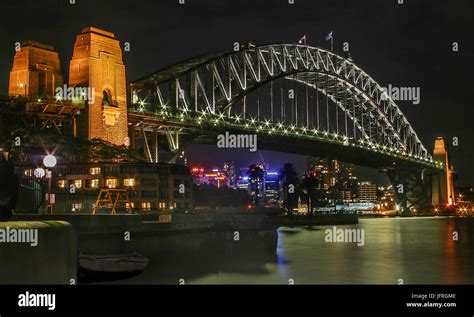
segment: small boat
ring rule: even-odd
[[[115,255],[93,255],[79,254],[79,265],[81,269],[92,272],[122,273],[129,272],[140,272],[144,270],[148,264],[148,258],[137,252],[134,252],[129,254]]]

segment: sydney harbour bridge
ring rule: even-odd
[[[216,136],[225,132],[240,134],[257,134],[258,148],[335,159],[378,169],[386,173],[394,186],[400,211],[428,210],[434,205],[447,204],[449,197],[449,166],[444,144],[432,156],[420,140],[415,131],[397,105],[378,82],[351,60],[324,49],[300,44],[236,45],[238,49],[208,54],[186,60],[132,82],[127,89],[120,45],[113,33],[90,27],[77,36],[69,74],[69,86],[90,86],[100,93],[93,103],[80,105],[59,98],[33,99],[32,84],[21,81],[31,77],[31,65],[22,65],[19,61],[25,60],[21,54],[33,54],[34,50],[49,56],[49,60],[58,60],[47,67],[50,77],[56,76],[56,86],[62,79],[59,68],[59,58],[52,48],[36,43],[26,43],[23,51],[17,52],[10,78],[10,97],[1,101],[2,105],[23,111],[42,127],[54,126],[59,133],[72,126],[73,134],[91,139],[95,138],[142,149],[149,162],[163,162],[158,154],[160,141],[165,135],[171,158],[192,143],[216,143]],[[84,72],[84,60],[88,63]]]
[[[227,131],[258,134],[258,148],[301,154],[328,157],[379,169],[385,171],[395,186],[402,210],[425,209],[431,206],[432,175],[438,175],[444,166],[432,157],[418,137],[414,129],[396,104],[378,83],[351,60],[320,48],[294,44],[271,44],[245,47],[241,50],[210,54],[190,59],[157,72],[131,83],[131,104],[129,108],[129,120],[133,145],[138,136],[145,145],[145,151],[150,161],[157,161],[157,142],[152,145],[154,133],[166,133],[171,149],[178,151],[187,145],[179,142],[180,136],[192,136],[186,140],[194,139],[215,142],[215,135]]]

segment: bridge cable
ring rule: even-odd
[[[257,121],[260,121],[260,87],[258,87],[257,90]]]
[[[326,116],[327,122],[326,129],[328,133],[330,132],[329,125],[329,109],[328,92],[328,81],[329,79],[327,75],[326,78],[326,87],[325,91],[326,99]]]
[[[284,79],[281,79],[281,85],[280,91],[281,89],[281,93],[280,100],[281,108],[280,115],[282,124],[283,123],[285,119],[284,116]]]
[[[344,89],[344,105],[345,121],[345,136],[347,140],[348,138],[348,117],[346,105],[347,101],[346,92]]]
[[[351,102],[353,113],[353,132],[354,142],[356,139],[356,116],[354,103],[354,99],[352,98],[351,97]]]
[[[336,134],[339,134],[339,107],[336,103]],[[336,102],[338,101],[337,88],[337,82],[335,78],[334,79],[335,88],[334,86],[335,94],[335,98]]]
[[[274,120],[273,105],[273,81],[271,81],[270,84],[270,104],[271,110],[270,108],[271,116],[271,122],[275,121]]]
[[[316,90],[316,106],[317,124],[317,130],[320,131],[320,127],[319,110],[319,96],[318,85],[319,87],[318,80],[319,75],[320,74],[316,73],[316,84],[315,82]]]
[[[305,88],[306,105],[306,128],[310,127],[309,126],[309,109],[308,100],[309,102],[308,97],[308,86],[306,83]],[[309,76],[307,75],[308,76],[307,81],[309,80]]]

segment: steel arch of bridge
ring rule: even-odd
[[[436,164],[399,108],[378,83],[350,60],[323,49],[304,45],[290,44],[272,44],[207,55],[185,61],[158,72],[132,83],[132,105],[129,112],[161,116],[165,120],[177,120],[187,124],[200,125],[211,122],[233,127],[240,126],[260,133],[283,134],[295,133],[298,137],[312,137],[332,142],[339,142],[344,145],[367,147],[376,151],[430,165]],[[243,115],[232,115],[231,110],[237,102],[253,91],[271,82],[282,78],[297,82],[316,90],[325,95],[352,121],[354,127],[353,138],[348,137],[347,118],[345,131],[334,133],[305,125],[289,125],[275,122],[273,118],[261,120]]]

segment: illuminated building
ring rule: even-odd
[[[206,172],[204,176],[207,184],[213,185],[219,188],[222,186],[226,186],[226,178],[223,172],[218,170],[219,169],[212,169],[211,171],[207,172]]]
[[[346,163],[336,160],[332,160],[321,158],[314,158],[310,157],[308,160],[308,171],[312,173],[316,179],[316,189],[317,205],[332,205],[336,203],[342,204],[343,203],[355,202],[357,198],[357,178],[355,175],[355,168],[353,164]]]
[[[386,187],[384,186],[379,186],[377,189],[377,200],[375,204],[376,209],[381,210],[390,210],[395,209],[395,194],[394,189],[392,185],[390,185]]]
[[[105,188],[114,189],[126,189],[131,203],[132,212],[146,212],[180,208],[192,208],[192,200],[191,177],[187,168],[181,165],[145,163],[102,163],[79,164],[57,165],[54,169],[53,180],[53,192],[56,196],[55,213],[90,212],[93,208],[100,190]],[[19,168],[26,174],[34,167],[23,165]],[[180,192],[180,185],[184,185],[184,193]]]
[[[248,176],[244,175],[239,175],[237,179],[237,188],[242,189],[249,191],[249,180]]]
[[[265,198],[267,203],[271,205],[279,205],[281,196],[280,194],[281,190],[281,183],[279,179],[279,173],[274,171],[267,171],[265,177]]]
[[[219,188],[223,186],[227,186],[228,181],[224,172],[217,169],[207,170],[202,167],[193,167],[190,169],[191,173],[193,182],[198,185],[207,184],[215,186]]]
[[[205,183],[205,169],[201,167],[193,167],[189,170],[191,171],[192,179],[194,184],[200,185]]]
[[[366,182],[360,182],[358,185],[358,201],[361,202],[367,202],[372,203],[376,202],[377,198],[377,185],[376,185],[369,181],[364,181]]]

